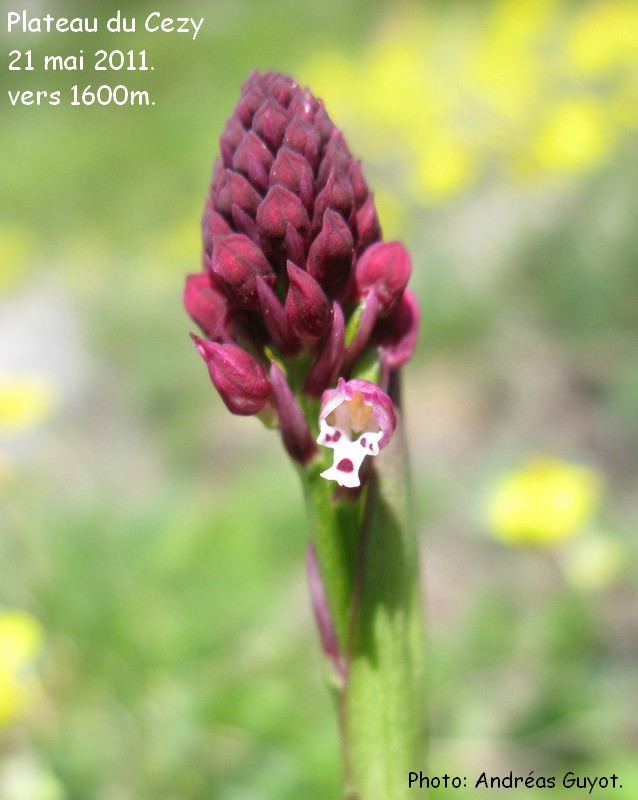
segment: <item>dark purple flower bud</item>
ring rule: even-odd
[[[353,239],[351,231],[344,219],[339,213],[328,208],[324,213],[322,228],[309,250],[307,265],[308,271],[322,286],[330,287],[340,283],[348,276],[352,265],[353,253]]]
[[[268,148],[255,132],[250,131],[242,140],[235,151],[232,162],[233,169],[242,172],[247,179],[261,192],[265,192],[268,186],[268,176],[274,159]]]
[[[252,80],[258,76],[255,71],[248,79],[243,87],[242,95],[236,109],[235,114],[245,128],[250,128],[255,113],[265,99],[264,94],[257,80]]]
[[[272,361],[270,371],[270,377],[275,405],[278,413],[282,439],[285,447],[291,457],[302,464],[306,464],[317,452],[317,448],[311,434],[307,421],[282,371],[276,363]]]
[[[361,161],[357,160],[352,162],[349,172],[353,188],[355,199],[355,204],[357,208],[360,208],[370,196],[369,190],[365,181],[362,168]]]
[[[313,172],[317,169],[319,163],[320,155],[321,138],[317,129],[296,115],[290,123],[285,131],[284,142],[288,147],[302,155],[307,161]]]
[[[245,211],[236,204],[232,206],[231,216],[234,229],[238,232],[243,233],[257,245],[260,246],[260,237],[258,227],[254,217],[245,212]],[[228,232],[232,232],[231,228]]]
[[[208,337],[216,341],[230,341],[229,329],[231,322],[231,312],[227,296],[215,286],[210,271],[187,275],[183,298],[185,310]]]
[[[272,165],[269,178],[271,185],[279,184],[297,195],[307,209],[313,198],[313,175],[311,167],[302,155],[287,147],[281,147],[276,159]]]
[[[332,126],[332,130],[327,144],[325,150],[317,176],[317,183],[318,187],[323,187],[327,181],[332,170],[347,173],[352,161],[352,157],[349,152],[342,135],[336,127]]]
[[[263,140],[273,152],[277,151],[281,145],[287,128],[289,123],[289,116],[283,108],[272,98],[268,98],[256,113],[253,120],[253,129]]]
[[[308,215],[300,199],[294,194],[283,186],[275,185],[270,190],[258,208],[256,218],[262,240],[284,241],[288,225],[290,225],[303,236],[307,232],[309,225]]]
[[[230,299],[242,309],[257,309],[259,305],[256,284],[257,275],[270,285],[275,286],[276,276],[260,248],[246,236],[241,234],[232,234],[228,236],[216,237],[213,242],[212,269],[220,284]]]
[[[419,324],[419,307],[414,295],[410,290],[406,290],[397,306],[387,318],[379,321],[373,337],[374,341],[379,347],[384,364],[391,370],[397,370],[406,363],[413,355],[417,339]]]
[[[283,106],[288,106],[293,96],[295,90],[299,91],[299,87],[293,79],[278,73],[272,72],[264,74],[264,82],[263,89],[265,94],[275,98],[278,103]]]
[[[352,185],[348,177],[343,172],[339,172],[333,168],[330,173],[326,184],[317,197],[315,205],[314,218],[314,222],[317,227],[323,217],[325,210],[329,208],[339,212],[347,223],[353,207],[354,199],[354,193]]]
[[[381,230],[378,219],[373,197],[370,193],[364,202],[356,213],[355,218],[355,229],[357,237],[357,254],[363,253],[366,248],[381,238]]]
[[[233,232],[230,226],[223,216],[217,212],[208,200],[202,220],[202,237],[204,252],[208,254],[212,253],[212,241],[215,236],[229,234]]]
[[[355,283],[359,297],[365,297],[371,292],[375,294],[379,302],[381,314],[386,314],[397,305],[407,285],[411,271],[411,264],[409,255],[403,245],[399,242],[379,242],[367,248],[357,261],[355,269]]]
[[[287,270],[290,284],[286,298],[285,307],[286,316],[294,333],[304,341],[316,341],[324,337],[331,328],[332,308],[323,290],[316,280],[306,272],[288,261]]]
[[[229,167],[231,166],[235,151],[245,135],[246,131],[240,120],[233,116],[227,122],[223,133],[220,139],[220,150],[222,155],[224,166]]]
[[[317,358],[309,371],[303,390],[307,394],[314,397],[320,397],[325,387],[334,385],[341,367],[344,354],[345,324],[341,306],[337,303],[333,303],[333,311],[332,328]]]
[[[328,142],[333,133],[336,129],[325,109],[323,101],[313,98],[315,107],[313,115],[313,127],[319,132],[321,139],[321,144],[324,145]]]
[[[242,348],[233,344],[221,344],[204,340],[192,334],[193,341],[208,367],[211,379],[228,409],[233,413],[239,415],[251,415],[263,410],[271,395],[271,388],[266,375],[260,364]]]
[[[230,219],[233,205],[237,205],[249,214],[254,216],[261,201],[261,197],[257,191],[244,176],[225,168],[220,175],[216,188],[216,208]]]

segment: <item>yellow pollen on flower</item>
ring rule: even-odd
[[[510,543],[551,545],[577,533],[591,518],[599,498],[601,479],[596,471],[588,467],[563,461],[558,459],[544,458],[532,460],[517,470],[504,477],[496,486],[489,501],[487,513],[490,527],[496,537]]]
[[[364,431],[369,419],[372,414],[372,407],[366,403],[361,392],[355,392],[352,400],[345,402],[351,416],[351,427],[353,431],[358,432]]]

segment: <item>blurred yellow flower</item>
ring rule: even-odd
[[[633,0],[589,0],[581,5],[559,0],[492,0],[466,5],[461,16],[455,4],[394,4],[361,53],[312,52],[302,73],[320,95],[330,96],[330,110],[367,161],[386,162],[405,190],[422,203],[439,204],[468,190],[484,174],[498,166],[503,177],[525,180],[549,174],[579,174],[598,167],[611,157],[622,134],[638,126],[638,4]]]
[[[40,625],[31,615],[21,611],[0,611],[0,727],[18,719],[30,710],[37,696],[39,685],[34,670],[35,662],[42,645],[42,631]]]
[[[547,170],[562,172],[581,171],[586,167],[601,163],[607,159],[615,143],[616,133],[600,102],[589,98],[569,100],[556,106],[539,129],[532,146],[538,163]]]
[[[589,3],[580,11],[568,33],[567,48],[568,58],[575,70],[585,73],[595,75],[627,65],[635,69],[638,65],[638,4],[633,0],[616,0],[612,2],[601,2]]]
[[[497,538],[511,543],[551,545],[578,532],[591,517],[599,499],[601,481],[597,472],[589,467],[551,458],[539,458],[531,461],[503,478],[494,489],[488,505],[488,518],[491,530]]]
[[[382,185],[378,185],[374,194],[374,199],[377,212],[384,236],[387,240],[403,238],[405,227],[405,218],[403,205],[401,200],[391,188]]]
[[[476,173],[476,165],[471,149],[454,140],[453,135],[431,136],[427,147],[418,155],[412,177],[412,185],[415,196],[426,202],[442,200],[466,188],[474,181]]]
[[[0,433],[13,433],[22,431],[38,424],[50,414],[57,402],[57,393],[56,386],[50,378],[39,375],[31,375],[0,373]]]

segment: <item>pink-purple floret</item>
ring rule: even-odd
[[[385,447],[394,432],[397,423],[395,410],[391,398],[376,385],[366,380],[356,378],[346,381],[342,378],[338,378],[337,388],[324,390],[322,397],[319,420],[326,420],[343,404],[353,401],[358,393],[361,400],[372,409],[372,417],[382,436],[379,442],[379,448]],[[363,446],[366,442],[362,441]],[[333,433],[333,442],[335,438]]]

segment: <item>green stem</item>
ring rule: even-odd
[[[339,694],[346,799],[351,800],[400,800],[408,795],[408,772],[421,769],[424,742],[423,641],[418,559],[409,495],[408,470],[400,427],[389,446],[379,455],[365,490],[355,499],[334,499],[334,485],[318,475],[325,465],[312,464],[303,474],[312,537],[337,640],[346,665],[345,681]]]

